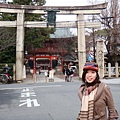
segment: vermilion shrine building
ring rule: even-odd
[[[72,44],[72,42],[74,42],[75,38],[77,42],[77,37],[72,38],[68,37],[69,38],[51,38],[47,41],[45,42],[43,47],[41,48],[33,48],[29,46],[27,47],[27,51],[28,53],[25,57],[27,58],[29,62],[28,63],[30,67],[30,68],[35,70],[35,72],[37,72],[36,70],[40,68],[42,70],[46,70],[49,68],[47,67],[55,68],[56,66],[60,66],[61,70],[61,72],[63,67],[66,63],[66,65],[71,62],[74,64],[75,64],[75,59],[76,61],[75,57],[76,57],[74,53],[73,54],[69,54],[69,57],[67,60],[66,55],[68,55],[68,52],[65,47],[65,44]],[[72,60],[70,57],[72,56],[74,56]],[[73,49],[75,49],[74,47],[73,45]]]

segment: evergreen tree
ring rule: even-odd
[[[14,50],[10,50],[12,51],[16,51],[15,50],[15,47],[11,47],[11,46],[15,46],[16,44],[16,28],[11,28],[0,27],[0,62],[3,62],[3,58],[4,59],[4,62],[8,61],[7,59],[8,58],[9,58],[9,60],[9,62],[11,57],[9,57],[10,56],[14,56],[12,58],[15,58],[15,54],[5,54],[7,53],[7,48],[10,49],[14,49]],[[49,39],[50,38],[50,34],[54,32],[54,29],[52,28],[25,28],[25,32],[24,41],[25,46],[29,45],[28,44],[34,47],[35,48],[42,47],[42,45],[44,41]],[[12,4],[27,5],[38,6],[42,6],[47,2],[44,0],[13,0],[13,2],[9,2],[8,4]],[[25,14],[25,21],[45,21],[45,19],[46,19],[44,15],[38,14]],[[15,21],[17,18],[17,14],[11,13],[13,14],[9,13],[1,13],[0,16],[0,21]],[[5,57],[7,55],[9,56],[7,57],[7,58]],[[11,63],[13,61],[11,58]],[[4,58],[6,58],[5,60]]]

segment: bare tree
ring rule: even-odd
[[[119,24],[120,20],[118,16],[119,16],[119,9],[120,7],[118,3],[118,0],[108,0],[108,8],[102,12],[101,17],[102,19],[103,17],[103,21],[102,22],[105,26],[107,33],[106,41],[106,45],[108,52],[108,56],[109,60],[113,60],[109,58],[111,57],[109,56],[115,56],[113,57],[112,57],[114,62],[117,62],[117,56],[118,54],[117,47],[119,43],[118,38],[118,36],[120,32],[118,29]]]
[[[17,45],[16,44],[15,38],[16,36],[16,32],[14,32],[15,30],[11,28],[7,29],[9,28],[2,28],[1,26],[0,31],[1,31],[0,34],[0,51],[1,51],[11,46]]]
[[[66,28],[62,29],[58,29],[60,35],[60,30],[63,30],[64,31],[62,35],[61,33],[60,39],[56,34],[55,37],[57,40],[58,40],[56,44],[56,51],[64,50],[64,55],[65,53],[71,55],[72,60],[73,59],[76,59],[77,55],[76,57],[77,42],[77,36],[73,35],[69,28]]]
[[[119,0],[108,0],[104,2],[108,2],[108,6],[107,9],[103,10],[99,17],[98,16],[94,16],[94,19],[99,20],[104,26],[101,28],[105,30],[106,34],[106,36],[104,36],[105,43],[108,53],[108,59],[110,63],[112,61],[117,62],[117,57],[119,50],[118,52],[118,47],[120,43],[119,40],[120,32],[119,27],[120,29],[120,12],[119,10],[120,6],[119,2],[120,2]],[[96,3],[100,3],[99,2],[98,0],[93,1],[95,0],[92,0],[92,1],[90,0],[91,2],[92,4]],[[96,36],[99,37],[103,38],[103,36],[99,35]],[[113,57],[112,58],[114,59],[111,59],[111,56],[115,56]]]

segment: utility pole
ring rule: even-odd
[[[96,57],[95,52],[96,54],[95,43],[95,31],[94,30],[96,29],[92,28],[93,36],[93,50],[94,62],[96,62]],[[92,22],[94,22],[94,16],[93,14]]]
[[[117,26],[117,21],[116,17],[117,19],[118,7],[118,0],[112,0],[111,3],[113,10],[112,8],[113,20],[113,33],[112,31],[113,35],[113,39],[114,43],[113,43],[114,57],[114,62],[115,64],[118,60],[117,57],[117,32],[118,34]]]

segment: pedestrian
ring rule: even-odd
[[[78,115],[77,120],[117,120],[118,118],[118,113],[116,109],[115,108],[114,101],[112,95],[112,94],[109,87],[104,83],[100,81],[98,71],[98,65],[96,63],[92,62],[86,62],[83,68],[82,80],[83,84],[80,87],[78,93],[78,95],[81,101],[81,109]]]
[[[70,64],[69,62],[68,66],[69,74],[69,82],[73,81],[72,80],[73,74],[74,74],[73,69]]]
[[[67,67],[66,65],[63,70],[63,74],[65,75],[65,81],[67,82],[71,82],[72,78],[73,70],[70,65],[69,63]]]
[[[63,73],[65,77],[65,82],[69,82],[69,76],[70,72],[68,68],[67,67],[66,65],[63,70]]]

